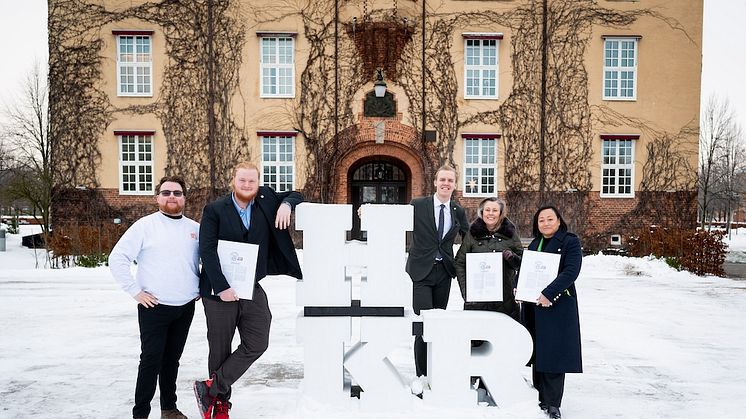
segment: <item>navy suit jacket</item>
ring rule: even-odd
[[[457,202],[451,201],[449,207],[452,221],[450,229],[445,233],[442,241],[438,241],[437,226],[434,213],[433,195],[412,200],[411,204],[414,208],[414,223],[411,243],[405,269],[413,281],[419,281],[425,278],[433,268],[433,264],[439,248],[443,259],[444,267],[452,278],[456,276],[453,248],[454,241],[457,234],[463,235],[469,230],[469,224],[466,218],[465,211]]]
[[[302,278],[301,270],[289,231],[275,228],[274,223],[278,207],[287,201],[293,209],[303,201],[302,195],[295,191],[279,193],[268,187],[260,186],[252,208],[250,231],[245,229],[229,193],[204,207],[200,225],[199,248],[202,265],[200,276],[200,296],[205,297],[213,296],[230,287],[221,269],[217,252],[218,241],[222,240],[258,244],[259,248],[255,280],[259,282],[265,275],[287,275],[300,279]]]

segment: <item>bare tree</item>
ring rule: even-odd
[[[2,130],[2,136],[12,159],[6,193],[9,198],[23,200],[29,203],[32,208],[34,218],[41,227],[45,239],[49,233],[50,219],[49,220],[52,189],[51,159],[51,148],[49,130],[48,95],[48,85],[46,75],[37,63],[22,84],[22,92],[12,104],[6,105],[4,112],[6,120]]]
[[[8,176],[11,163],[11,159],[8,145],[6,143],[6,138],[0,134],[0,217],[4,216],[4,209],[6,206],[5,187]]]
[[[709,98],[701,117],[700,134],[699,172],[698,177],[700,226],[704,228],[707,220],[712,218],[712,209],[715,202],[727,194],[727,179],[730,166],[734,166],[732,174],[735,177],[735,165],[744,164],[734,159],[738,157],[733,153],[740,153],[736,145],[740,143],[740,130],[736,122],[735,113],[727,99],[720,99],[715,94]]]
[[[733,211],[739,204],[741,190],[738,183],[739,174],[743,173],[746,169],[746,147],[744,143],[743,131],[738,123],[733,123],[733,135],[728,137],[724,142],[724,153],[720,160],[718,172],[723,173],[719,180],[721,186],[722,194],[721,201],[723,201],[726,229],[729,236],[731,227]]]

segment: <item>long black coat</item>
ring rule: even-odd
[[[211,297],[230,287],[221,269],[217,252],[218,241],[222,240],[258,244],[259,248],[255,280],[258,281],[267,275],[279,275],[284,274],[301,279],[302,274],[293,243],[288,230],[281,230],[274,227],[277,210],[284,200],[293,208],[303,201],[302,195],[295,191],[279,193],[268,187],[261,186],[254,200],[251,217],[251,229],[268,230],[269,234],[261,235],[267,237],[266,242],[256,242],[246,230],[229,194],[205,206],[200,225],[199,246],[202,268],[200,275],[200,296]]]
[[[548,240],[544,239],[543,252],[561,254],[559,274],[541,293],[553,303],[550,307],[541,307],[532,302],[521,303],[521,319],[533,338],[534,344],[534,354],[533,361],[537,371],[548,373],[582,373],[582,363],[580,329],[576,288],[574,283],[578,276],[582,265],[582,254],[580,240],[575,234],[561,230]],[[527,250],[537,250],[540,240],[536,237],[529,246]]]
[[[453,246],[456,234],[464,235],[469,227],[464,208],[452,200],[448,208],[451,212],[451,228],[445,232],[442,241],[438,241],[437,226],[434,213],[433,195],[412,200],[411,204],[414,208],[414,221],[411,245],[406,263],[406,271],[413,281],[420,281],[426,277],[433,268],[433,263],[439,248],[443,259],[444,267],[451,277],[456,277],[456,271],[454,263]]]

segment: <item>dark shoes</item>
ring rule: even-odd
[[[161,410],[161,419],[188,419],[188,417],[186,416],[176,408],[173,409]],[[146,417],[134,416],[133,419],[149,419]]]
[[[560,411],[558,407],[550,406],[548,406],[546,412],[546,413],[550,419],[561,419],[561,415]]]
[[[175,409],[163,410],[161,412],[161,419],[189,419],[183,413],[178,410],[179,409],[173,408]]]
[[[209,379],[204,381],[195,381],[193,386],[198,408],[204,419],[212,419],[212,415],[215,404],[216,398],[210,395],[209,392],[213,380]]]

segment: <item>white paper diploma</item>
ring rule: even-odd
[[[466,253],[466,301],[471,302],[496,302],[503,301],[503,286],[502,282],[503,272],[502,253]]]
[[[523,253],[515,299],[533,303],[537,301],[542,290],[556,278],[558,274],[561,254],[548,253],[526,250]],[[545,297],[550,298],[550,296]]]
[[[259,246],[255,244],[243,243],[223,240],[219,240],[217,250],[222,272],[230,285],[234,290],[240,299],[252,300],[253,296],[254,285],[256,266]]]

